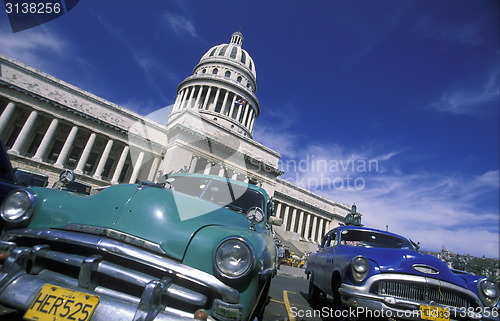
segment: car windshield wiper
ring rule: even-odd
[[[219,204],[222,205],[224,207],[228,209],[242,213],[243,213],[243,209],[242,208],[237,206],[230,203],[226,204],[222,203]]]

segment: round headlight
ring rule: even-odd
[[[215,256],[215,266],[222,276],[232,279],[244,276],[251,270],[254,260],[254,255],[252,249],[243,239],[237,238],[230,238],[221,242],[217,248]]]
[[[353,259],[351,263],[352,273],[353,277],[356,282],[361,282],[366,278],[369,268],[369,264],[367,259],[361,256],[358,256]]]
[[[262,209],[258,207],[251,207],[247,212],[246,216],[249,221],[253,223],[258,223],[262,222],[264,218],[264,214]]]
[[[1,206],[0,213],[1,217],[5,220],[9,222],[20,222],[24,220],[29,219],[33,211],[34,206],[35,202],[35,197],[33,193],[27,190],[17,190],[10,193],[4,200]]]
[[[483,300],[485,304],[486,305],[491,307],[496,305],[498,302],[500,294],[499,293],[499,289],[497,285],[493,282],[492,281],[487,279],[484,279],[480,281],[479,286],[480,293]]]

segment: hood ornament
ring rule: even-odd
[[[411,267],[417,271],[426,274],[435,275],[439,274],[439,270],[433,267],[427,265],[421,264],[415,264]]]

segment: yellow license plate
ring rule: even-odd
[[[49,284],[45,284],[39,292],[24,316],[24,320],[41,321],[89,321],[99,302],[99,297],[97,296],[64,288]]]
[[[442,321],[449,321],[450,319],[450,313],[449,309],[434,306],[424,305],[420,305],[421,319],[425,320]]]

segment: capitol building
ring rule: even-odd
[[[258,124],[258,117],[266,107],[260,105],[256,95],[257,81],[256,66],[248,52],[242,48],[243,34],[235,32],[228,43],[217,45],[208,50],[194,67],[193,73],[178,85],[175,102],[167,119],[156,121],[115,104],[6,56],[0,54],[0,137],[8,151],[13,167],[37,171],[49,177],[49,188],[57,181],[60,173],[65,169],[73,170],[78,176],[78,180],[97,188],[115,184],[157,180],[162,175],[179,171],[218,175],[262,186],[275,201],[275,216],[283,219],[283,225],[275,228],[277,235],[294,249],[304,253],[315,251],[324,233],[334,227],[344,223],[345,217],[352,209],[349,205],[327,199],[280,178],[283,173],[278,166],[280,153],[252,139],[254,130]]]

